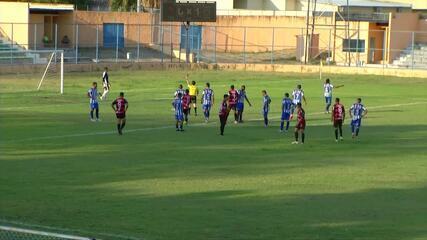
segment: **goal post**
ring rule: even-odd
[[[44,59],[48,62],[43,64],[46,66],[43,69],[43,73],[39,82],[37,86],[37,91],[40,91],[44,82],[45,82],[47,78],[53,78],[53,81],[59,81],[59,88],[60,94],[64,94],[64,51],[62,50],[58,50],[54,51],[37,51],[37,53],[35,53],[38,57],[38,59],[43,59],[39,57],[40,53],[45,55]]]

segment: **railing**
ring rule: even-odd
[[[336,15],[336,20],[339,21],[364,21],[382,23],[388,23],[389,19],[389,14],[387,13],[352,13],[348,14],[345,12],[337,12]]]
[[[308,64],[317,64],[321,59],[327,64],[382,67],[427,68],[427,32],[392,32],[388,33],[384,30],[366,30],[350,29],[350,42],[345,30],[331,27],[316,27],[311,41],[311,27],[307,40],[305,27],[273,27],[223,26],[201,25],[189,31],[189,43],[190,53],[188,61],[211,63],[235,63],[252,64],[256,63],[279,64],[304,64],[306,59]],[[140,24],[126,25],[122,24],[98,25],[94,24],[54,25],[48,30],[44,24],[22,24],[0,23],[0,31],[4,37],[0,39],[0,64],[16,64],[25,57],[19,51],[28,50],[64,50],[64,62],[70,64],[82,63],[117,62],[187,62],[185,28],[179,24]],[[390,48],[386,50],[383,46],[386,36],[390,36]],[[27,38],[22,39],[23,33],[29,34]],[[115,36],[103,36],[107,32]],[[46,40],[41,29],[48,35]],[[373,43],[372,38],[376,39]]]

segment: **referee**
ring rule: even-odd
[[[191,99],[190,102],[193,107],[195,112],[195,116],[197,116],[197,97],[199,93],[198,87],[196,86],[196,82],[194,81],[191,82],[191,85],[188,78],[189,76],[187,73],[186,77],[186,81],[188,86],[190,98]]]

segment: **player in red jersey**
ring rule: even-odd
[[[224,130],[230,110],[230,105],[228,104],[229,100],[229,97],[226,93],[220,106],[219,114],[220,124],[220,135],[224,136]]]
[[[119,135],[122,135],[122,132],[124,127],[126,123],[126,112],[128,108],[128,103],[127,101],[124,97],[124,93],[122,92],[120,92],[119,97],[115,100],[112,103],[112,107],[116,114],[117,120],[117,127]]]
[[[299,143],[298,141],[299,133],[301,133],[301,144],[304,144],[305,136],[304,130],[305,130],[306,123],[305,116],[305,112],[303,108],[301,103],[297,103],[297,109],[296,107],[297,113],[297,124],[295,127],[295,141],[291,143],[293,144],[297,144]]]
[[[239,96],[237,89],[236,91],[234,85],[231,85],[230,88],[228,98],[228,104],[230,109],[234,111],[234,115],[235,119],[234,123],[237,124],[238,122],[238,116],[236,107]]]
[[[187,89],[186,88],[185,93],[182,98],[183,109],[184,117],[184,123],[187,124],[188,122],[188,116],[190,112],[191,108],[190,103],[191,105],[191,96],[189,94],[189,89]]]
[[[331,120],[335,129],[335,141],[338,142],[338,132],[339,130],[340,140],[343,140],[342,127],[343,123],[345,119],[345,110],[344,106],[340,103],[340,99],[336,97],[335,102],[335,103],[333,107]]]

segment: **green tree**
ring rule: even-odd
[[[111,3],[111,9],[115,11],[136,11],[137,5],[137,0],[112,0]]]

